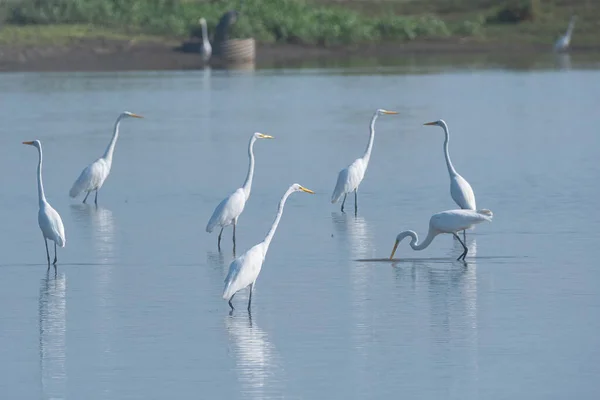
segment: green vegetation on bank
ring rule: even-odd
[[[600,46],[600,7],[596,4],[598,0],[441,0],[223,0],[216,1],[204,0],[11,0],[0,4],[0,19],[7,24],[0,32],[0,43],[29,42],[37,34],[40,40],[55,42],[72,38],[98,37],[149,40],[181,38],[199,34],[198,18],[205,17],[212,33],[224,11],[239,10],[240,18],[233,28],[232,37],[253,37],[264,43],[298,43],[316,45],[343,45],[389,41],[400,41],[455,37],[470,37],[480,41],[507,43],[552,43],[565,29],[571,14],[579,15],[574,37],[574,44]]]
[[[232,9],[240,11],[241,16],[233,28],[233,37],[253,37],[262,42],[286,42],[327,45],[369,42],[380,40],[408,40],[418,38],[432,38],[447,37],[453,34],[475,34],[478,22],[472,21],[449,25],[437,17],[427,14],[410,16],[387,14],[366,17],[360,12],[341,6],[315,4],[300,0],[255,0],[233,1],[227,0],[215,2],[183,0],[20,0],[5,7],[6,21],[11,24],[28,25],[61,24],[87,24],[107,28],[152,34],[174,36],[186,36],[197,28],[199,16],[208,19],[209,31],[213,30],[223,13]]]

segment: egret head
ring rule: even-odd
[[[269,135],[264,134],[259,132],[255,132],[254,134],[254,138],[257,139],[274,139],[274,137]]]
[[[446,124],[444,120],[441,119],[436,121],[426,123],[423,125],[432,126],[438,126],[443,128]]]
[[[206,25],[206,21],[205,18],[201,18],[200,17],[199,22],[201,25]]]
[[[40,149],[41,145],[41,142],[39,140],[36,140],[32,141],[27,141],[23,142],[23,144],[28,145],[34,146],[35,147],[39,149]]]
[[[386,109],[379,109],[376,111],[377,115],[389,115],[398,114],[398,112],[385,110]]]
[[[293,184],[292,187],[294,191],[302,191],[307,193],[314,194],[314,191],[308,189],[296,183],[297,184]]]
[[[121,114],[121,117],[126,117],[139,118],[143,118],[142,116],[132,113],[128,111],[126,111]]]
[[[400,241],[404,238],[400,236],[403,234],[399,234],[396,238],[392,251],[390,256],[390,260],[393,259],[395,253],[400,242]]]

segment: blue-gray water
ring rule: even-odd
[[[600,388],[600,272],[597,258],[600,126],[600,70],[565,66],[529,70],[448,68],[423,75],[418,69],[371,68],[323,70],[286,70],[0,75],[0,144],[2,247],[0,262],[0,394],[10,399],[162,399],[166,398],[287,399],[400,397],[426,399],[595,398]],[[242,184],[247,168],[247,142],[254,130],[276,136],[276,140],[256,142],[256,172],[252,194],[238,225],[238,255],[263,239],[275,215],[278,199],[294,181],[316,191],[316,195],[297,193],[290,198],[256,286],[251,321],[245,311],[246,292],[236,295],[234,316],[221,298],[224,277],[231,259],[231,227],[225,230],[221,255],[216,250],[216,235],[203,230],[218,201]],[[479,207],[494,210],[494,223],[479,225],[467,235],[470,251],[466,265],[454,261],[462,249],[450,235],[440,235],[426,251],[413,252],[405,240],[396,254],[405,262],[361,262],[356,259],[388,258],[397,232],[410,228],[424,236],[432,213],[453,208],[442,150],[443,130],[422,123],[444,118],[451,130],[450,151],[456,168],[473,186]],[[359,217],[341,214],[329,201],[338,171],[364,152],[371,115],[379,107],[399,111],[400,115],[379,117],[372,161],[359,191]],[[58,275],[46,275],[44,244],[37,223],[36,150],[20,143],[34,138],[43,142],[45,193],[64,221],[68,245],[59,251]],[[111,136],[114,119],[123,109],[142,114],[146,119],[123,121],[111,174],[99,195],[98,209],[67,197],[69,188],[84,166],[102,154]]]

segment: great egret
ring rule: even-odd
[[[468,252],[468,248],[456,233],[468,229],[474,225],[487,221],[491,223],[493,215],[491,211],[486,209],[478,210],[464,210],[450,210],[441,212],[433,215],[430,219],[429,226],[429,230],[425,239],[422,243],[418,244],[418,237],[416,233],[410,230],[402,232],[398,234],[390,257],[392,259],[400,242],[406,237],[411,237],[410,247],[414,250],[422,250],[428,247],[436,236],[443,233],[451,233],[463,246],[464,252],[459,256],[457,260],[464,259]]]
[[[573,31],[575,23],[576,17],[572,16],[569,24],[566,33],[562,36],[555,42],[554,49],[557,52],[562,52],[567,50],[570,44],[571,38]]]
[[[233,248],[235,253],[235,236],[237,220],[243,211],[245,204],[248,200],[250,195],[254,171],[254,166],[255,162],[254,158],[253,147],[257,139],[272,139],[275,137],[257,132],[251,136],[248,147],[249,166],[246,179],[243,186],[224,199],[215,209],[206,227],[206,232],[211,233],[216,226],[220,226],[221,230],[218,237],[218,248],[220,252],[220,246],[221,238],[224,227],[233,224]]]
[[[208,62],[212,54],[212,47],[209,41],[208,36],[207,26],[205,18],[201,18],[200,17],[199,22],[201,24],[202,34],[202,38],[203,42],[202,47],[202,55],[204,62]]]
[[[130,117],[135,118],[144,118],[141,116],[130,112],[124,111],[117,119],[114,128],[114,132],[111,140],[103,156],[98,159],[84,169],[71,188],[69,194],[73,199],[83,192],[87,192],[83,202],[85,204],[90,192],[95,191],[95,204],[97,205],[98,190],[100,189],[110,173],[115,146],[119,135],[119,126],[122,119]]]
[[[370,158],[374,140],[375,132],[375,121],[379,115],[388,114],[398,114],[396,112],[378,109],[374,114],[371,120],[370,127],[370,135],[367,147],[363,156],[363,157],[357,159],[346,168],[343,169],[339,172],[336,185],[331,198],[331,203],[337,203],[343,194],[344,198],[341,207],[341,212],[344,212],[344,206],[346,199],[348,193],[354,191],[355,197],[355,214],[357,214],[357,190],[364,177]]]
[[[449,132],[448,127],[444,120],[440,120],[423,124],[425,125],[438,126],[443,128],[445,134],[444,151],[447,167],[450,179],[450,192],[452,198],[461,209],[476,210],[476,202],[474,193],[470,185],[455,169],[450,159],[448,147],[449,139]],[[463,232],[463,237],[466,241],[466,232]]]
[[[54,244],[55,255],[53,263],[55,270],[57,261],[57,250],[56,246],[65,247],[66,241],[64,227],[61,217],[55,209],[47,202],[44,191],[42,179],[42,165],[43,155],[41,142],[39,140],[23,142],[23,144],[34,146],[38,150],[39,160],[37,170],[38,196],[39,202],[38,223],[43,235],[47,254],[48,270],[50,267],[50,256],[48,248],[47,239],[52,240]]]
[[[280,200],[276,217],[271,228],[263,241],[251,248],[242,255],[234,260],[230,265],[228,274],[225,280],[225,284],[223,294],[223,299],[227,300],[233,312],[234,307],[231,302],[235,294],[250,285],[250,294],[248,304],[248,311],[250,311],[253,290],[255,282],[260,272],[267,252],[270,244],[281,218],[286,200],[292,193],[300,191],[313,194],[314,192],[305,188],[298,184],[292,184]]]

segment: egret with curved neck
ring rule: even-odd
[[[44,190],[42,176],[42,168],[43,154],[41,142],[39,140],[23,142],[23,144],[34,146],[38,151],[39,159],[37,169],[38,201],[39,199],[38,223],[44,238],[47,256],[48,266],[48,270],[50,267],[50,256],[48,248],[47,240],[53,241],[55,253],[53,264],[56,272],[57,254],[57,245],[61,247],[65,247],[66,241],[64,226],[61,218],[57,211],[47,202]]]
[[[226,226],[233,225],[233,250],[235,254],[236,236],[236,227],[237,221],[244,209],[246,203],[250,196],[254,172],[255,159],[253,150],[254,144],[258,139],[272,139],[274,137],[257,132],[251,136],[248,147],[248,153],[249,163],[247,175],[243,186],[221,201],[214,211],[206,227],[206,232],[211,233],[215,227],[220,226],[221,228],[218,238],[218,249],[221,250],[220,245],[223,230]]]
[[[201,24],[202,34],[202,38],[203,42],[202,47],[202,56],[205,63],[208,62],[212,54],[212,47],[208,38],[208,34],[206,21],[205,18],[201,18],[200,17],[199,22]]]
[[[410,245],[413,250],[419,251],[428,247],[436,236],[443,233],[452,234],[460,243],[463,247],[463,253],[459,256],[457,260],[464,260],[468,252],[468,248],[456,233],[468,229],[474,225],[487,221],[491,223],[493,215],[491,211],[486,209],[478,210],[464,210],[450,210],[434,214],[430,219],[428,232],[426,237],[420,244],[417,233],[411,230],[404,231],[397,235],[396,240],[390,258],[392,259],[400,242],[407,237],[411,237]]]
[[[449,153],[449,130],[445,121],[440,119],[440,120],[423,124],[425,125],[442,127],[445,134],[445,140],[443,145],[445,158],[450,180],[450,192],[452,198],[461,209],[476,210],[476,202],[474,193],[471,186],[455,169],[451,161]],[[466,233],[463,231],[463,237],[466,241]]]
[[[110,142],[102,156],[85,168],[75,182],[70,190],[69,195],[74,198],[86,191],[83,203],[85,203],[90,193],[95,190],[95,203],[97,206],[98,192],[103,185],[111,171],[114,151],[119,134],[119,127],[122,120],[126,118],[143,118],[142,116],[126,111],[119,115],[115,123],[113,135]]]
[[[375,123],[379,115],[384,115],[397,114],[397,112],[378,109],[374,114],[371,120],[370,127],[370,134],[368,143],[364,155],[356,160],[346,168],[342,169],[339,173],[335,187],[331,197],[331,203],[336,203],[343,196],[341,208],[341,212],[344,212],[344,207],[346,199],[348,193],[354,192],[355,198],[355,214],[356,216],[358,207],[357,202],[357,190],[363,179],[370,160],[375,134]]]
[[[280,221],[286,201],[292,193],[300,191],[313,194],[314,192],[305,188],[298,184],[292,184],[280,200],[277,213],[274,221],[264,240],[251,248],[242,255],[234,260],[230,265],[228,274],[225,280],[225,284],[223,292],[223,299],[227,301],[233,312],[234,308],[231,302],[235,294],[246,287],[250,286],[250,292],[247,310],[250,312],[252,296],[255,282],[259,275],[271,242]]]

